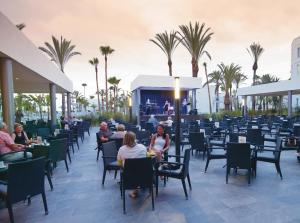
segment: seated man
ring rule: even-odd
[[[31,158],[32,156],[32,154],[27,152],[26,154],[24,152],[25,146],[20,144],[15,144],[13,140],[7,131],[7,126],[4,122],[0,122],[0,151],[1,159],[4,161],[8,161],[8,162],[20,160],[25,158],[24,154],[25,155],[28,157],[26,158]]]
[[[98,134],[101,142],[104,143],[108,141],[109,141],[109,139],[112,135],[111,131],[108,128],[108,126],[106,122],[101,122],[100,127],[99,133]]]

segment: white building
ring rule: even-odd
[[[300,36],[299,38],[294,39],[291,46],[291,79],[268,84],[258,85],[246,87],[238,89],[238,95],[243,96],[245,101],[244,103],[248,104],[247,101],[248,96],[257,96],[261,95],[270,96],[284,96],[284,97],[288,96],[287,99],[288,115],[291,116],[292,114],[292,108],[298,106],[299,97],[300,91]],[[294,98],[293,95],[297,95]]]

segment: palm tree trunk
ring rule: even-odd
[[[219,112],[219,89],[217,89],[216,94],[216,112]]]
[[[205,67],[206,82],[207,80],[206,84],[207,82],[207,86],[209,101],[209,109],[211,115],[212,113],[211,98],[210,92],[209,81],[208,82],[207,68],[205,64],[204,69]]]
[[[192,57],[192,63],[191,61],[192,65],[192,75],[193,77],[197,77],[198,76],[199,66],[198,68],[198,63],[194,57]]]
[[[224,103],[225,111],[229,111],[230,105],[229,93],[228,90],[225,92]]]
[[[105,84],[106,98],[106,111],[108,111],[108,90],[107,75],[107,57],[105,54]]]
[[[255,107],[256,101],[255,96],[252,96],[252,110],[255,111]],[[253,85],[257,84],[256,83],[255,81],[256,77],[256,69],[253,69]]]
[[[114,87],[113,94],[113,99],[114,111],[116,114],[116,87]]]
[[[172,76],[172,62],[170,58],[168,61],[169,72],[169,76]]]
[[[98,70],[96,66],[95,65],[96,79],[96,83],[97,93],[98,107],[99,113],[100,111],[100,100],[99,93],[98,78]]]

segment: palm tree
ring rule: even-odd
[[[179,34],[182,38],[181,42],[191,55],[192,59],[191,64],[192,62],[192,73],[193,77],[197,77],[199,69],[198,65],[199,58],[205,54],[210,58],[211,58],[210,54],[205,50],[205,47],[211,38],[212,34],[214,33],[210,32],[210,28],[205,28],[205,23],[203,23],[200,27],[199,22],[196,22],[194,27],[190,21],[189,25],[183,25],[179,26],[180,29],[182,33],[183,34],[179,33]]]
[[[157,40],[151,39],[150,40],[150,41],[157,45],[166,55],[168,60],[169,74],[169,76],[172,76],[172,55],[174,51],[180,42],[176,37],[176,33],[175,31],[171,31],[168,35],[168,32],[166,31],[163,33],[159,33],[155,35],[155,39]]]
[[[278,82],[280,79],[274,75],[269,74],[265,74],[261,76],[258,76],[258,79],[257,84],[266,84],[274,82]],[[273,102],[271,101],[276,97],[269,98],[271,97],[265,96],[260,96],[260,105],[259,103],[260,108],[262,103],[263,105],[263,110],[264,110],[268,109],[268,106],[269,102]],[[272,104],[276,104],[276,101],[275,103]]]
[[[224,106],[226,111],[229,111],[231,102],[230,101],[231,92],[232,88],[232,83],[236,74],[240,72],[241,67],[232,63],[230,65],[226,65],[222,63],[218,65],[222,75],[221,82],[221,87],[225,92],[224,102]]]
[[[74,51],[74,50],[76,46],[75,45],[71,45],[71,41],[67,40],[61,36],[60,41],[53,36],[52,37],[53,46],[49,43],[47,42],[43,43],[47,46],[45,47],[39,47],[40,50],[47,54],[54,63],[58,66],[60,70],[64,73],[64,68],[66,64],[69,60],[72,57],[76,55],[81,55],[81,53],[79,52]],[[62,93],[62,115],[66,114],[65,113],[65,95],[66,94]]]
[[[205,86],[207,84],[214,83],[215,85],[216,104],[216,112],[219,112],[219,91],[221,83],[222,75],[220,71],[213,71],[212,73],[208,74],[208,81],[202,86]]]
[[[209,108],[210,114],[212,114],[211,99],[210,90],[208,81],[207,66],[206,62],[204,62],[203,65],[205,70],[206,82],[207,84],[208,82],[207,86],[209,101]]]
[[[101,96],[102,111],[104,111],[104,100],[105,102],[104,97],[106,97],[106,94],[104,89],[100,89],[102,90],[96,92],[96,94]]]
[[[84,89],[84,98],[85,96],[85,87],[88,85],[86,83],[82,83],[82,85]]]
[[[95,67],[96,79],[96,86],[97,92],[99,91],[98,78],[98,66],[99,62],[98,58],[94,58],[91,60],[89,60],[89,63]],[[98,105],[98,109],[100,112],[100,101],[99,94],[97,94]]]
[[[256,83],[256,76],[257,78],[256,72],[258,68],[258,61],[260,57],[264,51],[264,48],[258,43],[253,42],[250,46],[250,49],[247,49],[248,53],[253,57],[253,67],[252,65],[253,73],[253,83],[251,84],[255,85]],[[252,99],[252,110],[255,110],[255,96],[253,96]]]
[[[104,56],[105,62],[105,86],[106,102],[106,111],[108,111],[108,92],[107,75],[107,57],[108,55],[113,53],[114,51],[115,50],[109,47],[111,46],[100,46],[100,50],[103,56]]]
[[[46,103],[45,98],[43,94],[39,95],[29,95],[30,99],[34,102],[37,107],[38,105],[40,117],[41,121],[43,119],[42,115],[43,111],[43,106],[46,106]]]
[[[122,79],[117,79],[114,75],[112,78],[111,76],[108,80],[108,83],[112,85],[113,96],[114,112],[116,112],[117,105],[118,93],[119,89],[118,86],[121,80]]]
[[[238,89],[240,84],[246,80],[247,80],[247,76],[246,76],[243,74],[239,72],[237,72],[234,77],[234,81],[236,85],[236,93]],[[238,103],[238,97],[236,94],[236,108],[239,108]]]

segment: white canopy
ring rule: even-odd
[[[131,91],[133,91],[137,89],[152,90],[163,90],[174,89],[174,77],[167,76],[149,75],[139,75],[132,81],[131,86]],[[197,89],[202,87],[202,82],[201,78],[197,77],[198,78],[192,77],[180,76],[180,88],[183,90],[188,90]]]

